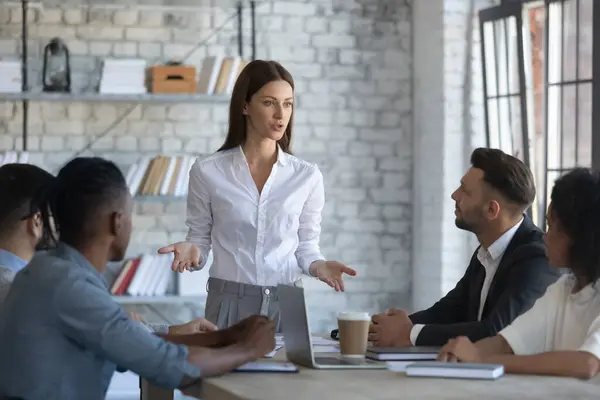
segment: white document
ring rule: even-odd
[[[236,372],[297,372],[298,370],[296,366],[292,363],[288,362],[264,361],[255,361],[243,365],[235,369]]]

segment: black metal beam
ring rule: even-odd
[[[592,145],[592,168],[596,171],[600,171],[600,6],[594,2],[593,11],[593,35],[592,72]]]
[[[242,2],[238,1],[237,5],[237,9],[238,31],[238,54],[242,59],[243,57],[243,14],[242,16],[243,9]]]
[[[22,57],[21,61],[22,73],[22,91],[26,93],[29,89],[28,78],[28,0],[22,0],[21,4],[22,6]],[[29,100],[23,100],[22,103],[23,110],[22,117],[22,150],[27,152],[28,142],[27,144],[28,134],[28,124]]]
[[[251,60],[255,60],[256,58],[256,20],[255,5],[256,7],[255,1],[250,1],[251,19],[251,46],[252,44]]]

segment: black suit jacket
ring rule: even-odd
[[[480,321],[478,319],[481,292],[486,272],[477,258],[477,249],[473,255],[467,270],[454,289],[428,309],[409,315],[413,324],[425,324],[417,339],[416,346],[443,346],[449,339],[459,336],[467,336],[473,342],[496,334],[521,314],[530,309],[538,298],[545,293],[547,287],[557,280],[561,272],[549,265],[542,233],[526,215],[523,221],[504,253],[490,286]]]

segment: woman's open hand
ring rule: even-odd
[[[185,241],[181,241],[161,248],[158,251],[159,254],[163,254],[174,253],[174,260],[171,267],[173,271],[183,272],[185,270],[192,271],[200,269],[200,265],[202,261],[200,249],[191,243]]]

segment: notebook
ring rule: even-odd
[[[416,347],[368,347],[365,357],[377,360],[388,361],[422,360],[436,360],[439,352],[440,348],[436,347],[414,346]]]
[[[412,363],[406,366],[406,375],[413,377],[436,377],[451,378],[474,379],[494,380],[504,375],[504,366],[497,364],[479,364],[454,362],[450,363],[446,362],[431,362],[424,361]]]

